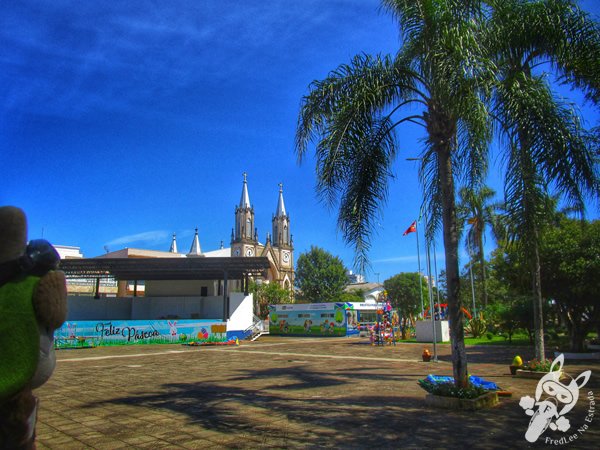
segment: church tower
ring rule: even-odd
[[[279,182],[279,196],[276,211],[272,219],[272,244],[279,260],[278,264],[280,271],[282,286],[290,289],[293,285],[294,274],[293,267],[293,241],[290,229],[290,218],[286,211],[283,196],[283,184]]]
[[[243,184],[241,197],[239,205],[235,208],[235,225],[232,231],[231,242],[231,256],[235,257],[240,256],[246,256],[251,257],[256,255],[258,240],[257,235],[257,231],[254,225],[254,210],[251,205],[248,192],[247,183],[247,175],[244,171],[243,176]]]

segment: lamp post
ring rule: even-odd
[[[476,309],[475,296],[474,279],[472,270],[473,256],[472,254],[471,239],[470,233],[467,233],[467,243],[469,254],[469,268],[471,287],[472,293],[473,315],[472,317],[476,317]]]

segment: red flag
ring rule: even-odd
[[[418,231],[416,229],[416,222],[415,220],[403,234],[403,236],[405,236],[410,233]]]

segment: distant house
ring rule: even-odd
[[[383,284],[377,283],[362,282],[360,283],[351,283],[347,285],[344,289],[344,291],[349,293],[357,291],[361,291],[365,303],[373,303],[377,302],[379,295],[384,289]]]
[[[353,284],[364,284],[365,282],[364,275],[360,274],[354,274],[352,270],[348,270],[346,273],[348,279],[348,283]]]

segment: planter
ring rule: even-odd
[[[510,365],[509,367],[511,375],[516,375],[517,370],[523,366]]]
[[[561,354],[565,355],[564,356],[565,360],[600,360],[600,352],[584,352],[580,353],[560,352],[554,352],[555,357],[557,357]],[[590,348],[589,346],[588,344],[588,348]]]
[[[494,406],[494,405],[498,404],[498,396],[496,392],[489,392],[481,396],[473,399],[463,399],[452,397],[448,397],[431,394],[428,393],[425,398],[426,405],[434,407],[447,409],[472,411]]]
[[[424,362],[430,362],[431,358],[431,356],[428,356],[422,355],[422,358]]]
[[[525,370],[521,369],[517,369],[516,373],[516,377],[521,378],[534,379],[538,380],[540,379],[545,375],[549,373],[550,372],[537,371]],[[559,379],[564,379],[565,375],[563,371],[556,371],[559,375]]]

